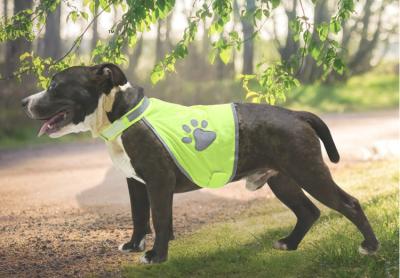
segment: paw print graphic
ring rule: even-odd
[[[183,143],[190,144],[194,141],[195,149],[198,151],[202,151],[209,147],[214,141],[215,140],[217,135],[216,132],[208,130],[204,130],[208,127],[208,123],[205,119],[201,121],[201,126],[199,126],[199,122],[195,119],[190,120],[190,126],[185,124],[181,128],[187,133],[188,133],[187,137],[183,137],[182,140]]]

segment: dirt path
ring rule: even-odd
[[[83,276],[92,272],[101,276],[118,275],[119,265],[136,260],[137,256],[120,254],[116,249],[119,244],[129,239],[131,232],[131,225],[128,194],[125,181],[112,166],[104,146],[101,142],[43,146],[24,150],[0,152],[0,277],[8,277]],[[324,118],[330,127],[342,157],[342,162],[337,166],[330,165],[334,170],[355,160],[376,159],[399,154],[398,133],[398,111],[362,114],[328,115]],[[265,201],[272,194],[267,190],[260,190],[254,193],[246,191],[242,182],[238,182],[219,190],[206,190],[176,195],[174,206],[174,227],[177,236],[189,233],[204,224],[230,218],[249,207]]]

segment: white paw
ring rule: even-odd
[[[118,246],[118,250],[124,253],[128,253],[132,250],[128,249],[123,249],[124,244],[125,243],[121,244]]]
[[[138,247],[136,248],[129,248],[129,247],[124,249],[123,247],[126,243],[118,246],[118,250],[124,253],[137,252],[139,252],[144,251],[145,247],[145,243],[146,239],[145,236],[140,242]]]
[[[273,248],[279,250],[288,250],[287,246],[286,244],[279,241],[275,241],[273,244]]]
[[[370,251],[366,249],[361,246],[359,246],[358,250],[361,255],[372,255],[376,254],[377,250],[373,251]]]
[[[151,261],[146,258],[145,255],[144,255],[140,257],[139,262],[142,264],[151,264]]]

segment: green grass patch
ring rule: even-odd
[[[30,146],[46,144],[51,144],[71,142],[81,141],[88,140],[91,138],[89,133],[73,134],[59,138],[53,139],[47,136],[37,137],[37,135],[39,128],[35,125],[32,126],[16,128],[11,130],[5,131],[0,131],[0,150],[9,149],[13,149]]]
[[[361,256],[357,250],[362,240],[362,236],[350,222],[342,216],[319,205],[322,210],[322,215],[320,219],[307,235],[297,251],[291,252],[272,250],[272,243],[290,232],[295,222],[295,216],[275,198],[264,201],[265,203],[231,221],[207,226],[189,236],[172,241],[170,245],[169,260],[163,264],[147,266],[134,264],[126,265],[123,270],[126,277],[398,277],[399,268],[398,263],[399,232],[398,211],[398,161],[380,161],[382,162],[363,163],[339,172],[336,179],[345,190],[359,199],[381,243],[381,249],[376,256]]]
[[[342,83],[327,85],[320,84],[305,86],[293,91],[292,93],[288,94],[288,101],[283,105],[293,109],[304,110],[318,112],[354,112],[385,109],[393,109],[398,107],[399,99],[399,79],[397,75],[391,74],[379,74],[369,73],[364,75],[355,77],[351,79],[346,83]]]

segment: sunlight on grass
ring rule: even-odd
[[[247,212],[232,221],[207,226],[189,236],[171,242],[169,261],[161,265],[144,266],[133,264],[124,267],[124,275],[131,277],[396,277],[398,272],[398,165],[398,161],[380,161],[358,164],[339,172],[336,179],[341,186],[360,200],[381,243],[381,248],[377,256],[367,257],[359,255],[357,249],[362,240],[361,235],[351,223],[342,216],[317,204],[322,210],[322,216],[306,237],[296,252],[275,251],[271,246],[273,242],[289,233],[295,222],[295,218],[290,211],[274,198],[266,201],[264,205]]]
[[[334,112],[363,111],[392,108],[397,108],[399,100],[399,79],[397,75],[390,74],[386,75],[380,74],[371,73],[355,77],[351,79],[345,84],[319,85],[311,85],[302,87],[294,91],[288,95],[288,101],[284,106],[294,109],[305,110],[316,112]]]

